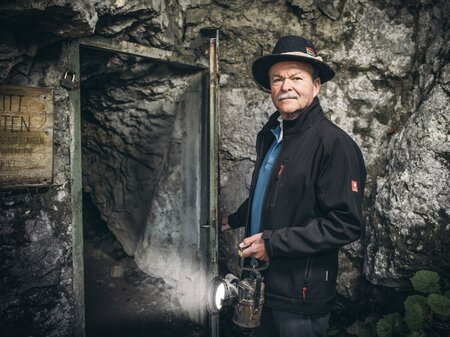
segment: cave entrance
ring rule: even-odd
[[[208,282],[217,272],[217,210],[217,51],[217,38],[210,41],[210,63],[206,66],[186,62],[169,52],[126,42],[119,43],[98,38],[91,38],[73,43],[68,47],[69,68],[81,84],[69,92],[72,108],[73,143],[71,148],[72,178],[72,197],[74,232],[74,288],[78,296],[80,326],[86,325],[77,335],[89,337],[113,336],[178,336],[182,330],[184,336],[218,336],[217,318],[209,317],[204,302]]]

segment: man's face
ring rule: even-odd
[[[320,78],[313,80],[312,76],[313,70],[312,66],[307,63],[294,61],[284,61],[275,64],[270,68],[269,73],[272,100],[275,106],[280,113],[283,119],[292,119],[298,117],[298,111],[310,105],[314,98],[318,94],[320,87]]]

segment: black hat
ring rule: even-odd
[[[299,61],[309,63],[318,71],[318,75],[322,84],[334,78],[335,72],[330,66],[323,62],[321,57],[317,55],[317,51],[311,42],[300,36],[286,36],[279,39],[274,48],[272,54],[260,57],[253,62],[252,69],[253,76],[256,82],[265,89],[270,91],[269,71],[272,65],[279,62],[286,61]]]

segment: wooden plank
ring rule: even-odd
[[[54,112],[53,89],[19,86],[1,85],[0,90],[0,188],[15,188],[35,186],[46,186],[52,184],[53,172],[53,126]]]

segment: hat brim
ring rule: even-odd
[[[318,71],[318,75],[322,84],[330,80],[335,76],[335,72],[330,66],[323,62],[317,59],[310,57],[300,55],[286,54],[271,54],[259,58],[254,61],[252,67],[252,73],[255,80],[257,84],[261,86],[265,91],[270,91],[270,87],[269,72],[270,68],[275,64],[279,62],[288,61],[294,61],[305,62],[310,64],[314,66]]]

